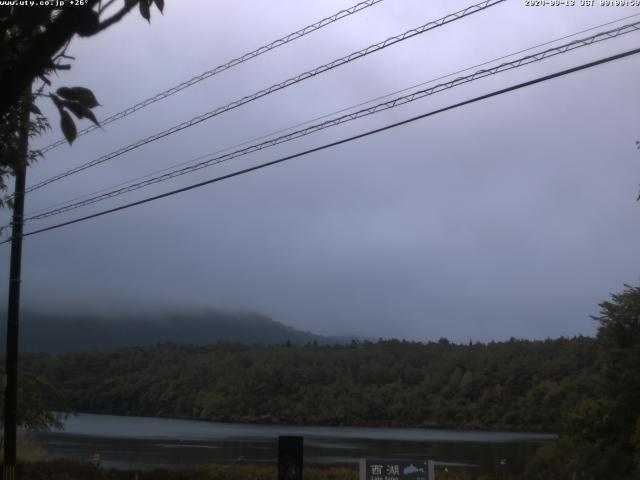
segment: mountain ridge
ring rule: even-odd
[[[298,345],[312,343],[325,345],[334,344],[344,344],[365,338],[351,335],[326,336],[294,328],[257,312],[229,311],[209,309],[192,312],[171,311],[153,314],[117,315],[110,316],[90,314],[54,314],[28,310],[20,318],[20,351],[27,352],[60,353],[68,351],[89,350],[109,350],[126,347],[150,346],[166,343],[186,345],[203,345],[225,342],[271,345],[289,343]]]

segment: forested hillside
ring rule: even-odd
[[[170,341],[177,344],[205,345],[220,342],[238,342],[252,344],[276,344],[288,342],[299,344],[314,342],[322,344],[349,343],[353,337],[336,337],[324,336],[293,328],[261,314],[252,312],[238,312],[209,309],[202,310],[150,313],[143,314],[102,316],[77,314],[47,314],[39,312],[27,312],[21,320],[20,351],[33,352],[59,353],[69,351],[112,350],[118,348],[138,346],[151,346]],[[6,320],[0,316],[0,323]]]
[[[580,338],[543,341],[513,341],[486,344],[454,345],[445,340],[427,344],[398,341],[354,343],[349,346],[288,345],[272,346],[249,346],[237,344],[220,344],[204,347],[166,344],[154,347],[131,348],[105,353],[68,353],[57,355],[24,355],[21,367],[58,387],[74,411],[242,422],[272,422],[298,424],[397,426],[500,429],[558,430],[562,415],[590,395],[595,358],[593,338]]]

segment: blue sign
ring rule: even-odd
[[[414,461],[400,460],[378,459],[361,459],[360,464],[360,480],[430,480],[429,473],[429,465],[427,461]]]

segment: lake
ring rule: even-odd
[[[46,448],[51,456],[89,461],[94,452],[101,453],[103,467],[130,469],[175,468],[215,463],[242,463],[256,465],[275,464],[277,460],[277,437],[281,435],[304,435],[305,463],[309,465],[354,465],[363,457],[415,459],[427,459],[457,464],[475,464],[480,471],[494,472],[501,459],[506,459],[506,470],[518,473],[539,447],[555,438],[553,434],[398,428],[335,427],[240,424],[154,418],[87,414],[78,414],[67,419],[64,431],[39,432],[34,434],[35,439]]]

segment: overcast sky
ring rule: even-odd
[[[24,239],[23,308],[58,312],[131,313],[204,306],[258,311],[286,324],[322,334],[358,334],[426,340],[444,336],[457,341],[549,337],[595,333],[592,316],[608,295],[640,281],[640,204],[636,201],[640,180],[640,152],[634,146],[640,135],[640,56],[635,56],[448,112],[348,144],[156,202]],[[31,212],[462,69],[628,15],[640,14],[640,7],[527,7],[523,0],[510,1],[393,46],[239,108],[28,195],[25,209]],[[92,88],[101,104],[97,115],[102,118],[275,39],[356,3],[348,0],[301,0],[213,2],[209,0],[168,0],[164,17],[154,10],[150,26],[136,12],[100,36],[72,42],[73,68],[56,79],[54,87],[80,85]],[[380,4],[210,79],[50,153],[29,171],[29,185],[297,74],[472,4],[469,0],[384,0]],[[637,47],[640,33],[635,33],[476,82],[385,112],[80,210],[28,225],[27,231],[196,182],[365,131],[529,79]],[[56,123],[51,133],[33,143],[42,146],[60,138],[56,115],[44,100],[40,103]],[[9,247],[0,246],[1,293],[7,290]],[[616,25],[640,20],[639,16]]]

